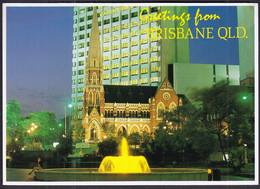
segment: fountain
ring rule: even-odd
[[[123,137],[121,147],[121,156],[106,156],[102,161],[98,169],[94,168],[68,168],[48,169],[44,169],[40,171],[36,172],[36,179],[46,181],[183,181],[208,180],[210,172],[206,169],[196,169],[174,168],[150,168],[144,156],[130,156],[128,153],[128,148],[127,141]]]
[[[98,170],[99,173],[150,173],[151,171],[147,162],[144,156],[129,156],[128,153],[128,146],[127,142],[125,138],[122,139],[121,150],[121,156],[106,156],[102,161]]]

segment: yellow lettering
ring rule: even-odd
[[[190,36],[190,39],[194,39],[193,35],[190,29],[189,27],[186,33],[185,39],[188,39],[187,35],[188,36]]]
[[[153,34],[154,30],[153,28],[146,28],[147,34],[147,39],[152,39],[154,38],[154,32]],[[152,34],[152,37],[150,38],[150,34]],[[150,33],[150,31],[151,31],[151,32]]]
[[[183,39],[184,37],[184,29],[182,28],[177,28],[177,39]],[[180,36],[181,33],[181,37]],[[180,31],[181,29],[181,32]]]
[[[228,34],[228,32],[226,28],[224,27],[220,27],[218,30],[218,35],[220,39],[228,40],[226,38]],[[223,36],[221,35],[220,30],[221,30],[224,29],[225,33],[225,35]]]
[[[176,36],[175,32],[175,28],[169,28],[169,33],[174,35],[172,36],[174,37],[170,37],[169,35],[169,39],[175,39]],[[172,32],[172,30],[173,30],[173,31]]]
[[[210,34],[212,34],[213,29],[214,28],[210,27],[208,28],[207,29],[207,39],[211,39],[215,37],[212,35],[211,37]],[[211,30],[211,31],[210,32],[210,30]]]
[[[235,34],[233,37],[231,35],[231,27],[228,27],[229,31],[229,35],[228,38],[234,38],[235,38]]]
[[[160,39],[163,39],[161,35],[162,31],[162,29],[160,28],[156,28],[156,38],[157,40],[159,35]],[[159,33],[158,31],[159,29]]]
[[[237,27],[237,38],[244,38],[246,35],[246,31],[245,27]],[[242,29],[243,31],[243,36],[238,35],[240,34],[240,31],[238,30]]]
[[[204,33],[205,29],[204,31],[205,28],[203,26],[202,30],[203,28],[203,35],[197,27],[196,28],[196,39],[200,38],[198,36],[198,32],[203,39],[204,37]]]
[[[148,8],[143,8],[145,9],[142,9],[139,16],[140,20],[145,20],[146,22],[149,17],[149,15],[145,16],[145,18],[142,17],[143,11],[146,10],[148,12],[149,11]]]

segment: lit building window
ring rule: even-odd
[[[151,63],[152,62],[158,61],[159,60],[158,56],[153,56],[155,57],[151,57],[150,61],[151,59]]]
[[[158,71],[158,67],[157,66],[155,67],[151,67],[151,72],[157,72]]]
[[[80,14],[84,14],[85,13],[85,9],[80,9]]]
[[[105,65],[104,68],[104,70],[108,70],[109,69],[109,65]]]
[[[152,77],[151,80],[151,82],[158,82],[158,77]]]
[[[103,79],[106,80],[104,79],[109,79],[109,74],[105,74],[104,76],[103,74]]]
[[[135,41],[131,41],[130,45],[133,46],[138,45],[138,41],[137,40]]]
[[[122,81],[121,80],[120,85],[128,85],[128,81]]]
[[[130,62],[131,66],[139,64],[138,63],[138,61],[137,60],[133,60]]]
[[[148,53],[148,48],[144,48],[146,49],[141,49],[141,53],[144,54],[144,53]]]
[[[140,80],[140,84],[144,84],[148,83],[148,78],[145,78]]]
[[[84,65],[84,61],[79,61],[79,66],[80,66]]]
[[[121,11],[127,10],[128,8],[128,6],[121,6]]]
[[[127,48],[128,46],[128,42],[126,42],[122,44],[122,48]]]
[[[138,74],[138,70],[131,70],[131,75],[137,75]]]
[[[113,45],[112,48],[114,50],[119,49],[119,45]]]
[[[120,66],[117,64],[112,64],[112,69],[118,68]]]
[[[133,56],[138,54],[138,50],[133,50],[135,51],[131,51],[131,56]]]
[[[84,52],[79,52],[79,57],[83,57],[84,56]]]
[[[82,102],[84,99],[84,97],[78,97],[77,100],[78,102]]]
[[[131,27],[133,27],[138,26],[138,22],[136,20],[135,22],[131,22]]]
[[[122,29],[127,29],[128,28],[128,24],[123,24],[122,27]]]
[[[103,15],[105,16],[110,14],[110,10],[108,10],[104,12]]]
[[[80,43],[79,46],[79,48],[84,48],[84,43]]]
[[[114,35],[116,36],[112,36],[112,40],[114,41],[119,39],[119,35]]]
[[[151,51],[154,52],[158,51],[158,47],[156,46],[155,46],[151,48]]]
[[[81,17],[80,20],[80,22],[84,22],[85,21],[85,17]]]
[[[104,52],[106,52],[110,50],[110,47],[104,47]]]
[[[136,36],[138,35],[138,31],[132,31],[130,34],[131,37]]]
[[[148,68],[143,68],[142,70],[141,68],[141,73],[144,74],[144,73],[148,73]]]
[[[118,31],[119,30],[119,26],[114,26],[112,29],[112,31]]]
[[[132,85],[137,85],[138,84],[138,80],[131,80],[130,83]]]
[[[84,70],[79,70],[78,74],[81,75],[85,74],[84,73]]]
[[[121,65],[121,67],[127,67],[128,66],[128,62],[122,62]]]
[[[81,87],[82,88],[78,88],[78,93],[82,93],[83,92],[83,88]]]
[[[110,38],[108,37],[106,37],[102,40],[104,40],[104,44],[105,43],[110,41]]]
[[[113,10],[112,8],[112,13],[114,13],[119,12],[119,8],[114,8]]]
[[[105,61],[110,59],[110,57],[108,56],[104,56],[103,59]]]
[[[122,40],[124,38],[126,38],[128,37],[128,33],[123,33],[121,36]]]
[[[118,78],[119,77],[119,73],[113,73],[112,76],[112,78]]]
[[[123,52],[121,56],[123,57],[121,58],[125,57],[128,57],[128,52]]]
[[[113,54],[112,57],[112,59],[118,59],[119,58],[119,54]]]
[[[128,71],[124,71],[126,72],[121,72],[121,77],[125,77],[128,76]]]
[[[104,35],[105,33],[109,33],[110,32],[110,28],[107,28],[103,30]]]
[[[78,80],[79,85],[80,84],[84,83],[84,79],[82,78]]]
[[[148,63],[148,58],[143,58],[145,59],[141,59],[140,62],[142,64]]]
[[[141,40],[141,44],[148,43],[148,39],[146,38]]]

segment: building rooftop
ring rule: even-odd
[[[133,103],[147,103],[149,102],[149,98],[154,97],[157,90],[157,86],[131,86],[113,85],[104,85],[105,97],[105,102],[108,103]]]

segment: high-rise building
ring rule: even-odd
[[[178,15],[188,11],[188,6],[102,6],[97,8],[102,60],[103,58],[103,85],[118,85],[158,86],[167,76],[177,94],[183,94],[189,97],[190,87],[209,87],[221,78],[229,79],[232,74],[232,84],[239,84],[239,66],[189,64],[189,39],[179,39],[169,40],[162,33],[162,39],[158,38],[149,39],[147,33],[147,28],[168,28],[177,27],[180,21],[174,22],[167,20],[148,19],[148,15],[153,15],[167,10]],[[73,74],[72,79],[72,104],[79,109],[79,116],[81,117],[82,113],[85,85],[86,80],[85,75],[85,70],[89,49],[89,45],[93,14],[93,7],[74,7],[73,42],[73,57],[72,61],[73,65],[72,70]],[[188,25],[181,26],[185,29]]]
[[[143,15],[150,13],[153,15],[159,11],[160,7],[153,7],[125,6],[117,7],[103,6],[97,8],[98,17],[98,21],[101,43],[101,48],[103,60],[103,84],[122,85],[158,86],[158,83],[162,81],[161,73],[162,51],[161,45],[158,39],[147,39],[146,28],[159,27],[159,22],[156,20],[151,21],[148,19],[140,20],[139,15],[144,8]],[[73,27],[74,31],[73,36],[73,66],[72,70],[73,74],[72,79],[72,103],[79,108],[81,114],[83,102],[83,96],[85,80],[85,75],[84,71],[89,48],[90,33],[92,25],[93,7],[74,7],[74,23]],[[166,59],[170,59],[168,55]]]

